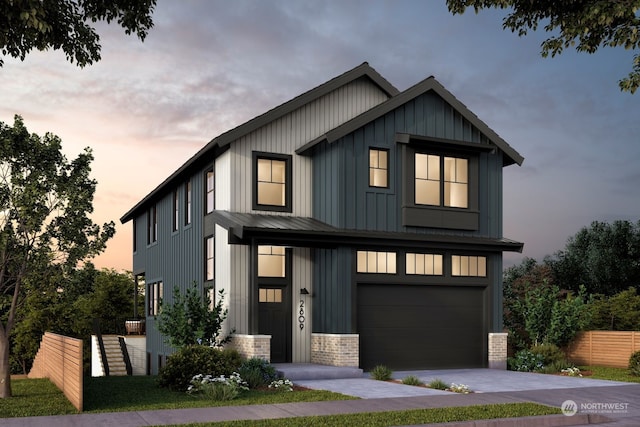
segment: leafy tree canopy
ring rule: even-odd
[[[92,212],[96,181],[89,177],[92,154],[88,148],[71,162],[61,153],[61,140],[56,136],[48,133],[43,137],[28,132],[20,116],[16,116],[13,127],[0,122],[0,293],[3,297],[0,301],[0,398],[10,397],[9,354],[9,338],[17,320],[16,313],[27,293],[40,291],[38,281],[29,281],[30,275],[46,271],[49,266],[56,265],[60,271],[72,271],[82,262],[102,252],[115,231],[115,225],[112,220],[101,227],[93,222],[89,216]]]
[[[544,25],[544,30],[555,34],[543,42],[541,54],[543,57],[559,55],[564,49],[573,47],[580,52],[595,53],[600,47],[623,47],[629,50],[638,50],[640,46],[640,0],[603,1],[598,0],[447,0],[448,9],[454,14],[462,14],[467,8],[473,8],[476,13],[486,8],[509,9],[509,14],[503,19],[503,27],[524,36],[531,30],[536,31],[540,25]],[[640,85],[640,53],[633,56],[632,69],[628,76],[619,81],[620,90],[634,93]]]
[[[70,62],[82,67],[89,65],[101,59],[100,52],[99,36],[91,24],[99,21],[116,22],[129,34],[135,33],[143,41],[153,24],[151,16],[156,0],[20,0],[0,0],[0,46],[3,55],[7,55],[24,60],[25,56],[32,50],[62,49]],[[4,63],[0,57],[0,67]]]

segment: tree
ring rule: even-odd
[[[636,223],[618,220],[612,223],[594,221],[589,227],[584,227],[577,233],[569,238],[564,250],[557,252],[553,257],[549,257],[544,260],[552,269],[556,280],[569,290],[578,291],[579,285],[584,285],[588,293],[593,294],[613,295],[629,288],[640,286],[640,221]]]
[[[10,353],[9,338],[16,323],[16,311],[29,292],[38,292],[38,282],[31,281],[29,287],[22,288],[34,271],[43,271],[45,266],[55,265],[63,271],[72,271],[82,262],[102,252],[115,231],[115,225],[112,221],[99,227],[90,218],[96,181],[89,177],[92,155],[89,147],[70,163],[61,152],[61,139],[49,132],[43,137],[28,132],[21,117],[16,116],[13,127],[0,122],[0,295],[10,295],[10,301],[5,298],[0,315],[0,398],[11,397],[9,357]]]
[[[509,29],[523,37],[530,30],[536,31],[541,22],[545,22],[544,31],[556,33],[541,44],[541,55],[545,57],[558,55],[566,48],[574,47],[579,52],[595,53],[600,47],[623,47],[629,50],[637,50],[640,46],[640,16],[637,11],[640,7],[640,0],[608,1],[593,0],[447,0],[447,5],[452,14],[463,14],[467,8],[473,8],[476,13],[486,8],[511,9],[503,21],[503,29]],[[619,81],[620,89],[634,94],[640,85],[640,53],[633,57],[631,73]]]
[[[180,292],[180,288],[176,286],[173,291],[173,304],[161,304],[157,325],[158,331],[165,336],[166,342],[177,350],[190,345],[205,345],[217,347],[230,341],[230,335],[222,339],[220,335],[222,323],[227,318],[228,310],[223,308],[224,290],[220,289],[217,303],[211,308],[209,298],[202,298],[196,282],[188,289],[184,295]]]
[[[69,61],[83,67],[101,59],[100,52],[99,36],[90,24],[102,21],[109,23],[116,21],[128,35],[134,33],[144,42],[148,31],[154,25],[151,16],[157,0],[47,0],[43,1],[27,0],[0,0],[0,46],[3,55],[7,55],[24,60],[25,56],[32,50],[62,49]],[[0,67],[4,64],[0,58]]]

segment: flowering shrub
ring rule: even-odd
[[[449,388],[449,390],[453,392],[465,394],[469,394],[471,391],[467,385],[462,384],[458,384],[452,383]]]
[[[268,388],[276,391],[293,391],[293,383],[288,379],[279,379],[273,381],[269,384]]]
[[[191,381],[191,385],[187,388],[187,393],[192,394],[200,394],[205,398],[218,401],[225,401],[232,400],[239,396],[244,391],[249,390],[246,383],[235,371],[231,376],[227,377],[223,375],[216,377],[209,375],[205,375],[199,374],[194,376]]]
[[[579,368],[575,367],[569,367],[565,369],[560,370],[562,371],[561,372],[568,375],[569,376],[577,376],[582,377],[582,375]]]
[[[540,354],[536,354],[528,350],[522,350],[515,354],[515,357],[508,359],[509,369],[515,371],[533,372],[542,370],[544,367],[544,356]]]

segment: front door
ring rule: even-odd
[[[258,334],[271,335],[271,363],[284,363],[291,362],[292,318],[292,311],[290,273],[290,251],[283,247],[275,246],[267,246],[259,245],[257,249],[257,283],[258,321]]]
[[[259,316],[258,321],[259,323],[258,334],[271,335],[271,363],[285,363],[291,361],[291,306],[289,286],[280,287],[272,285],[264,286],[259,286]]]

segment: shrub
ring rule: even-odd
[[[229,377],[222,375],[216,377],[209,375],[198,374],[193,377],[187,391],[190,394],[200,394],[202,397],[216,401],[225,401],[232,400],[239,396],[242,392],[249,389],[238,373],[235,372]]]
[[[241,364],[241,358],[236,350],[226,349],[222,350],[201,345],[191,345],[183,348],[169,357],[165,366],[160,369],[158,382],[161,387],[166,387],[172,390],[179,391],[186,391],[194,376],[201,374],[217,377],[221,375],[230,375],[238,370]]]
[[[508,359],[508,365],[510,370],[517,371],[529,372],[538,371],[542,370],[544,366],[544,359],[542,355],[534,353],[528,350],[522,350],[517,352],[514,357]]]
[[[565,360],[565,356],[561,349],[557,346],[553,344],[539,344],[531,347],[530,351],[534,354],[541,355],[543,359],[542,362],[545,366],[553,364]]]
[[[636,351],[630,356],[629,363],[629,370],[630,374],[636,376],[640,376],[640,351]]]
[[[468,394],[472,391],[470,389],[467,385],[463,384],[458,384],[452,383],[448,389],[450,391],[463,394]]]
[[[425,385],[424,384],[420,379],[416,377],[411,375],[412,376],[408,376],[403,379],[402,378],[402,383],[406,385],[419,386]]]
[[[238,371],[240,375],[247,383],[249,388],[253,389],[268,385],[279,378],[278,374],[275,368],[265,360],[260,358],[255,357],[246,360],[242,363]]]
[[[562,369],[561,368],[561,372],[569,376],[576,376],[583,377],[579,368],[574,366],[573,366]]]
[[[569,363],[566,359],[562,359],[554,362],[548,365],[545,365],[540,371],[540,372],[549,374],[554,373],[562,372],[567,369],[573,368],[573,364]]]
[[[437,378],[433,380],[427,385],[431,388],[441,390],[445,390],[450,386],[441,380]]]
[[[372,377],[376,380],[385,381],[387,381],[391,379],[392,375],[392,370],[389,368],[383,365],[376,365],[371,372]]]

